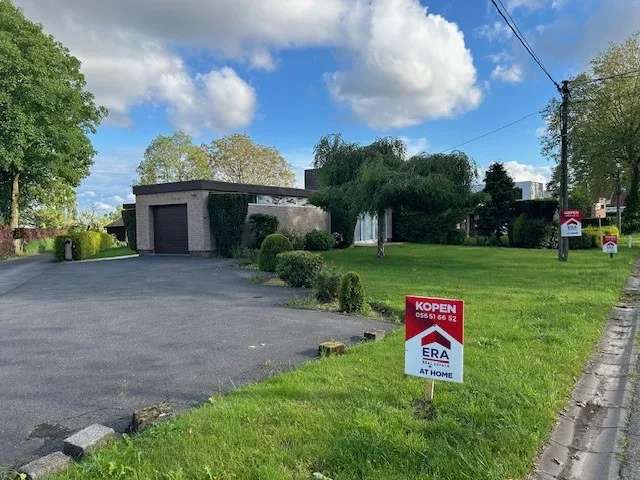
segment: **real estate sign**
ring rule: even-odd
[[[463,300],[412,296],[406,296],[405,323],[405,374],[433,380],[439,380],[462,383],[463,379],[464,316],[464,304]]]
[[[560,219],[561,237],[579,237],[582,235],[581,224],[581,220],[582,218],[580,210],[562,210],[560,214]]]
[[[618,253],[618,239],[617,235],[604,235],[602,241],[602,252],[610,254]]]

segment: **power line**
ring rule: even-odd
[[[501,9],[496,2],[496,0],[490,0],[504,21],[525,49],[559,91],[561,90],[560,84],[553,78],[539,57],[535,53],[532,48],[528,43],[526,39],[517,26],[508,11],[503,5],[504,10],[506,14]],[[512,19],[513,24],[508,20],[507,16]],[[502,2],[500,2],[501,6]]]
[[[608,76],[591,79],[586,79],[581,81],[571,80],[570,82],[574,85],[579,85],[589,83],[594,83],[608,80],[618,78],[632,78],[640,75],[640,69],[636,69],[625,72]]]
[[[446,153],[468,144],[476,141],[503,130],[521,122],[535,115],[544,113],[540,111],[536,111],[528,114],[516,120],[475,137],[472,138],[440,152],[437,153],[441,154]]]

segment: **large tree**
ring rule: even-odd
[[[514,182],[504,167],[501,163],[493,163],[486,172],[485,177],[485,186],[483,192],[488,196],[485,202],[479,209],[478,232],[484,235],[496,237],[496,241],[499,242],[513,216],[516,198],[516,191]]]
[[[232,134],[212,141],[208,148],[210,159],[210,166],[213,178],[224,181],[238,183],[280,186],[293,186],[295,176],[290,166],[275,148],[254,143],[247,134]]]
[[[29,203],[22,198],[22,193],[42,191],[39,187],[61,183],[74,187],[88,174],[95,153],[89,138],[107,111],[96,106],[92,94],[87,91],[84,77],[80,71],[80,62],[61,44],[51,36],[44,33],[41,26],[28,20],[10,0],[0,0],[0,179],[8,196],[3,203],[9,207],[8,215],[10,226],[15,229],[20,223],[21,207]]]
[[[636,34],[625,42],[612,46],[592,60],[590,70],[579,75],[570,82],[571,98],[570,102],[568,143],[571,193],[587,199],[593,204],[599,197],[611,195],[616,190],[617,166],[620,165],[622,182],[627,193],[624,225],[627,230],[638,230],[640,226],[640,77],[640,34]],[[548,157],[558,162],[560,147],[560,126],[559,101],[555,99],[548,104],[545,113],[547,128],[542,140],[542,152]]]
[[[144,159],[137,168],[140,184],[152,184],[207,179],[211,177],[208,155],[205,148],[194,145],[190,136],[184,132],[179,131],[170,136],[158,135],[144,152]]]

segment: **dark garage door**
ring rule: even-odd
[[[188,234],[187,205],[166,205],[153,207],[154,221],[154,247],[155,253],[159,253],[184,254],[188,253]]]

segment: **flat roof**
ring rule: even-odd
[[[235,183],[207,180],[196,180],[190,181],[134,186],[132,191],[136,195],[144,195],[149,194],[179,192],[201,190],[218,192],[241,193],[264,195],[307,197],[311,196],[314,192],[310,190],[296,188]]]

